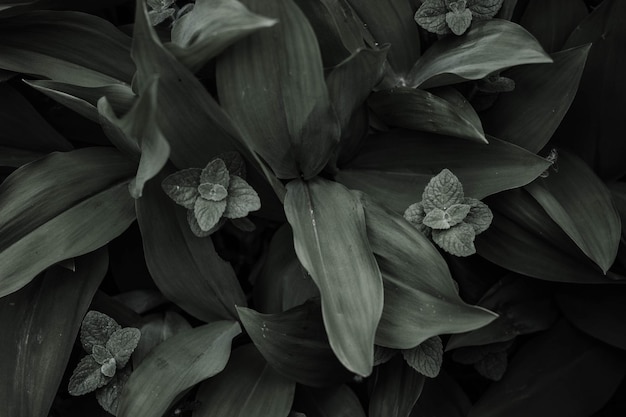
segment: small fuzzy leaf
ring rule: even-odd
[[[230,181],[230,184],[228,188],[228,196],[223,216],[227,218],[234,219],[241,218],[247,216],[249,212],[259,210],[261,206],[260,198],[254,189],[243,179],[237,176],[233,176]]]
[[[477,253],[474,244],[475,232],[472,226],[464,222],[446,230],[433,230],[432,238],[436,244],[447,252],[456,256],[464,257]]]
[[[456,10],[446,13],[445,17],[445,21],[448,26],[452,32],[456,35],[462,35],[470,27],[472,19],[472,13],[468,8],[463,10]]]
[[[435,208],[439,208],[445,210],[452,205],[462,203],[464,197],[462,184],[456,176],[448,169],[443,169],[439,174],[431,179],[425,188],[422,197],[422,201],[425,212],[429,212]]]
[[[208,200],[217,202],[223,200],[229,194],[225,187],[219,184],[209,183],[203,183],[198,186],[198,191],[201,197]]]
[[[490,225],[493,219],[493,214],[486,204],[476,199],[470,198],[466,198],[463,202],[471,207],[463,221],[473,227],[476,235],[477,235],[485,231]]]
[[[116,372],[116,362],[114,358],[109,358],[101,365],[100,370],[103,375],[110,378],[114,376]]]
[[[508,357],[506,351],[502,351],[498,352],[490,352],[474,364],[474,367],[478,373],[484,377],[493,381],[499,381],[505,374],[508,364]]]
[[[411,367],[424,376],[431,378],[435,378],[439,374],[443,360],[443,346],[441,338],[437,335],[426,340],[414,348],[402,351],[402,354],[405,360]]]
[[[94,345],[93,348],[92,352],[92,356],[97,363],[101,365],[102,365],[108,361],[108,360],[113,358],[113,356],[109,350],[103,346],[99,345]]]
[[[450,32],[449,28],[446,23],[446,17],[447,9],[444,0],[425,0],[415,14],[415,20],[418,24],[420,26],[430,32],[442,35]]]
[[[445,211],[446,219],[450,226],[454,226],[462,222],[467,216],[472,209],[471,205],[467,204],[454,204]]]
[[[194,215],[202,231],[208,231],[216,225],[217,225],[227,205],[226,200],[218,201],[212,201],[202,198],[198,198],[194,206]]]
[[[428,212],[423,219],[423,224],[431,228],[439,230],[450,229],[451,225],[446,218],[446,211],[438,208],[434,208],[434,209]]]
[[[105,385],[107,381],[106,376],[101,371],[101,367],[90,354],[81,360],[74,371],[69,381],[68,390],[70,395],[77,396],[91,392]]]
[[[515,89],[515,81],[510,78],[497,75],[493,75],[478,81],[476,85],[479,91],[487,93],[493,93],[510,92]]]
[[[424,234],[429,236],[430,230],[423,222],[425,217],[425,213],[424,208],[422,202],[418,202],[411,205],[405,210],[404,214],[404,218]]]
[[[150,20],[151,26],[155,26],[161,23],[175,14],[176,10],[172,8],[167,9],[158,10],[153,10],[148,12],[148,16]]]
[[[189,210],[187,213],[187,221],[191,230],[193,234],[197,237],[203,238],[209,236],[218,230],[223,226],[227,219],[221,217],[217,224],[208,230],[202,230],[196,218],[193,210]]]
[[[199,194],[198,187],[200,184],[200,178],[202,170],[198,168],[191,168],[182,170],[170,175],[163,180],[162,187],[167,195],[178,204],[188,209],[193,209]]]
[[[117,409],[119,402],[119,398],[126,382],[130,376],[131,372],[129,368],[124,368],[124,369],[116,373],[114,377],[110,380],[108,384],[96,391],[96,398],[101,407],[110,414],[117,415]]]
[[[87,353],[92,353],[95,345],[105,346],[107,342],[113,333],[122,327],[110,317],[105,314],[91,310],[85,316],[81,328],[80,336],[81,344]]]
[[[138,343],[141,336],[140,330],[136,328],[124,328],[117,331],[111,336],[107,343],[107,348],[113,355],[117,364],[117,367],[121,369],[125,366]]]
[[[230,176],[228,170],[224,161],[220,158],[216,158],[209,162],[206,167],[202,171],[200,177],[200,184],[208,183],[219,184],[226,188],[229,186],[229,180]]]
[[[467,6],[471,12],[473,17],[477,19],[484,19],[493,18],[498,12],[502,6],[504,0],[469,0]]]

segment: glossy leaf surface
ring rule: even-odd
[[[413,407],[417,401],[422,391],[426,378],[413,369],[405,362],[401,356],[396,356],[388,362],[378,367],[373,375],[373,390],[371,394],[369,406],[369,417],[408,417]]]

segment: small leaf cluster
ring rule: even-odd
[[[415,15],[415,21],[423,28],[430,32],[442,35],[452,32],[456,35],[461,35],[466,32],[470,26],[473,19],[480,20],[488,19],[494,17],[498,12],[503,4],[503,0],[460,0],[456,1],[446,0],[425,0]]]
[[[466,198],[460,181],[451,171],[445,169],[429,181],[423,193],[421,202],[410,205],[404,213],[404,218],[426,235],[431,235],[433,240],[437,245],[450,254],[462,257],[476,253],[474,242],[475,236],[486,230],[490,225],[494,215],[485,203],[473,198]]]
[[[426,340],[413,348],[400,350],[404,360],[409,366],[419,373],[429,378],[436,378],[440,372],[443,361],[443,342],[439,336],[435,336]],[[376,346],[375,353],[375,364],[378,365],[385,363],[397,354],[398,350]]]
[[[127,364],[141,337],[140,329],[128,327],[124,329],[113,319],[105,314],[95,311],[89,311],[83,320],[80,333],[81,344],[88,355],[82,358],[71,376],[68,387],[69,394],[75,396],[83,395],[95,391],[99,403],[107,411],[114,415],[117,408],[117,401],[122,389],[130,374],[130,368]]]
[[[151,24],[155,26],[172,17],[176,13],[176,9],[171,6],[175,4],[175,0],[147,0],[147,3],[151,10],[148,11],[148,15],[150,19]]]
[[[261,205],[259,195],[243,178],[245,174],[245,163],[237,152],[229,152],[211,160],[204,169],[195,168],[185,169],[170,175],[162,183],[162,188],[171,199],[188,210],[187,218],[192,231],[197,237],[205,237],[211,234],[221,227],[226,219],[239,220],[235,225],[245,230],[250,230],[250,223],[241,223],[249,212],[259,210]]]

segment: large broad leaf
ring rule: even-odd
[[[69,142],[48,124],[48,123],[25,98],[9,85],[5,83],[0,83],[0,117],[0,124],[2,128],[0,132],[0,145],[25,150],[42,152],[59,151],[66,151],[74,148]]]
[[[286,377],[304,385],[317,387],[332,385],[350,379],[350,373],[340,364],[329,345],[322,319],[319,303],[310,302],[279,314],[260,314],[251,309],[243,308],[238,308],[240,319],[247,333],[266,360],[275,370]]]
[[[436,95],[424,90],[404,87],[400,87],[390,90],[380,91],[373,94],[367,102],[370,107],[386,124],[407,129],[423,131],[473,140],[480,142],[487,143],[480,121],[472,108],[473,117],[469,117],[456,105]]]
[[[464,36],[456,37],[447,37],[438,41],[425,52],[412,69],[406,84],[412,87],[428,88],[456,83],[471,80],[481,79],[492,73],[510,68],[514,66],[526,64],[548,63],[552,61],[539,44],[527,31],[520,26],[508,21],[496,19],[474,22],[473,26]]]
[[[143,197],[137,201],[137,217],[142,236],[146,262],[154,281],[164,295],[189,313],[200,319],[208,322],[218,319],[237,319],[236,305],[245,306],[246,300],[233,269],[229,264],[219,257],[214,248],[211,238],[198,238],[192,232],[188,223],[185,211],[168,198],[161,188],[161,181],[170,171],[162,174],[146,184]]]
[[[122,233],[135,219],[133,203],[128,193],[127,184],[135,167],[115,149],[94,147],[63,153],[55,153],[26,165],[13,172],[0,186],[0,218],[4,219],[0,227],[0,296],[4,296],[24,286],[41,271],[59,261],[90,252],[104,245]]]
[[[378,367],[373,375],[373,389],[370,399],[368,416],[372,417],[408,417],[411,411],[421,394],[426,378],[408,365],[403,359],[401,355],[397,355],[388,362]]]
[[[0,414],[17,417],[43,417],[47,416],[64,373],[84,315],[98,286],[105,275],[108,266],[106,250],[102,249],[93,253],[76,259],[76,271],[74,272],[55,266],[19,291],[0,299],[0,326],[2,337],[0,344],[0,352],[3,358],[0,362],[0,372],[4,377],[0,386]]]
[[[583,335],[566,322],[562,320],[550,330],[533,338],[517,352],[502,380],[492,384],[470,411],[469,417],[551,417],[556,416],[587,417],[592,415],[602,407],[611,397],[624,376],[626,369],[626,364],[623,353]]]
[[[626,15],[626,1],[607,0],[602,2],[588,18],[584,20],[572,34],[564,46],[566,48],[592,43],[592,47],[585,67],[577,96],[556,135],[563,146],[574,150],[581,157],[603,178],[614,179],[626,174],[626,166],[623,162],[626,157],[626,141],[616,140],[616,136],[626,131],[626,120],[622,110],[626,105],[626,85],[623,81],[623,75],[626,71],[626,56],[623,52],[626,41],[626,27],[623,23],[622,16]]]
[[[151,417],[163,415],[177,395],[202,381],[215,375],[223,370],[230,357],[232,339],[241,332],[239,324],[231,321],[218,321],[206,325],[183,331],[161,343],[149,354],[133,372],[124,387],[119,403],[117,417]]]
[[[626,305],[624,301],[626,294],[626,287],[620,286],[597,286],[563,287],[557,293],[557,301],[562,312],[569,321],[580,330],[604,342],[621,349],[626,350]]]
[[[267,363],[253,345],[248,344],[234,351],[228,364],[222,373],[207,381],[201,385],[195,398],[201,403],[194,412],[194,417],[230,416],[235,417],[287,417],[292,404],[295,390],[295,383],[275,372]]]
[[[572,32],[576,27],[588,14],[587,6],[583,0],[545,0],[541,1],[530,1],[526,7],[519,23],[534,36],[540,43],[547,52],[555,52],[561,50],[566,41]]]
[[[340,385],[335,387],[322,389],[316,389],[300,386],[298,387],[294,405],[294,409],[305,414],[308,417],[365,417],[365,413],[360,403],[359,399],[351,389],[346,385]]]
[[[172,42],[165,46],[182,62],[193,71],[199,70],[206,62],[220,53],[229,46],[244,37],[260,29],[270,27],[276,24],[276,20],[257,15],[251,12],[237,0],[198,0],[191,11],[175,21],[171,34]]]
[[[236,44],[219,58],[217,65],[218,90],[221,103],[241,130],[252,150],[260,155],[269,165],[278,178],[313,177],[325,166],[339,139],[339,125],[330,103],[324,77],[319,47],[312,28],[299,8],[290,0],[267,1],[263,0],[246,0],[246,4],[253,12],[278,19],[280,24],[251,35]]]
[[[494,106],[481,114],[486,132],[490,134],[536,153],[547,144],[565,116],[576,94],[590,46],[587,45],[552,54],[553,63],[518,67],[508,71],[504,74],[515,81],[515,91],[500,94]]]
[[[226,115],[197,78],[162,45],[150,23],[146,8],[146,1],[137,0],[137,10],[132,49],[132,56],[137,66],[136,85],[138,91],[143,91],[155,76],[159,77],[158,86],[156,120],[163,134],[171,144],[171,160],[178,168],[203,167],[213,158],[221,153],[237,149],[237,140],[238,134]]]
[[[31,12],[4,19],[0,28],[0,68],[22,73],[35,75],[79,86],[92,87],[118,83],[125,83],[129,84],[135,71],[134,65],[130,59],[130,39],[109,22],[99,17],[77,12]]]
[[[383,278],[385,305],[376,336],[376,344],[397,349],[411,349],[431,337],[446,333],[456,333],[476,329],[493,321],[498,316],[484,309],[468,305],[460,298],[445,261],[429,240],[419,231],[399,215],[374,202],[367,196],[360,194],[365,209],[367,229],[367,236],[380,267]]]
[[[298,180],[288,183],[285,201],[285,212],[294,232],[294,246],[299,259],[320,289],[324,322],[332,349],[345,367],[359,375],[366,376],[371,373],[373,364],[374,337],[383,308],[383,287],[380,272],[367,239],[364,211],[360,200],[342,185],[319,178],[307,182]]]
[[[608,283],[613,282],[602,274],[599,268],[586,258],[574,243],[556,223],[551,219],[543,208],[525,191],[520,189],[506,192],[487,200],[488,205],[492,211],[494,216],[492,223],[488,230],[477,237],[475,242],[478,254],[492,262],[514,272],[532,277],[551,281],[579,283]]]
[[[446,346],[446,350],[455,349],[461,347],[483,345],[511,340],[519,335],[545,330],[550,327],[558,316],[558,312],[552,300],[552,294],[544,284],[538,281],[515,275],[509,275],[494,285],[482,298],[478,304],[492,311],[497,312],[500,316],[490,324],[486,326],[471,332],[455,335],[450,338]]]
[[[552,220],[556,222],[587,256],[597,264],[605,274],[615,260],[621,235],[621,222],[619,214],[612,201],[611,193],[604,183],[600,180],[582,160],[567,152],[561,151],[558,158],[558,172],[550,172],[548,177],[538,179],[525,188],[545,210]]]
[[[397,131],[368,137],[358,155],[337,174],[336,179],[350,188],[361,190],[384,202],[391,208],[401,213],[410,205],[420,200],[424,188],[435,174],[446,168],[453,172],[459,179],[463,185],[466,196],[478,199],[505,190],[523,186],[539,176],[551,163],[521,148],[490,137],[488,145],[420,132]]]
[[[17,168],[28,163],[32,162],[37,159],[44,157],[46,155],[45,153],[21,149],[12,147],[0,146],[0,166]]]

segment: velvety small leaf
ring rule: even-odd
[[[216,158],[208,163],[206,167],[202,171],[200,177],[200,184],[207,183],[218,184],[226,188],[229,186],[229,182],[230,178],[229,172],[224,161],[219,158]]]
[[[490,352],[473,365],[474,367],[480,375],[490,380],[495,381],[500,381],[506,372],[508,365],[508,356],[506,352]]]
[[[195,203],[193,212],[196,219],[201,230],[207,232],[217,225],[225,210],[227,205],[227,200],[217,201],[212,201],[202,198],[198,198]]]
[[[446,217],[446,211],[438,208],[434,208],[427,213],[423,219],[423,223],[424,225],[434,229],[438,229],[442,230],[445,229],[449,229],[451,226]]]
[[[464,204],[469,205],[470,209],[463,221],[473,227],[476,235],[481,233],[488,229],[493,219],[493,214],[487,205],[479,200],[471,198],[464,198]]]
[[[455,204],[451,206],[446,210],[447,220],[451,227],[462,222],[468,215],[472,208],[469,204],[463,203],[465,204]]]
[[[489,76],[482,80],[479,80],[476,85],[479,91],[487,93],[497,93],[510,92],[514,90],[516,85],[514,80],[510,78],[497,75]]]
[[[101,365],[100,370],[103,375],[109,378],[113,377],[115,375],[116,371],[116,362],[114,358],[109,358]]]
[[[453,205],[462,203],[464,197],[462,184],[456,176],[448,169],[444,169],[438,174],[432,178],[426,186],[422,195],[422,203],[426,213],[436,208],[444,210]]]
[[[80,335],[81,344],[87,353],[92,353],[94,345],[105,346],[111,335],[121,328],[121,327],[115,320],[103,313],[92,310],[85,315],[81,328]]]
[[[69,381],[68,390],[70,395],[77,396],[86,394],[95,390],[105,385],[108,379],[101,371],[101,365],[97,363],[91,355],[83,357],[75,369]]]
[[[425,217],[425,213],[424,208],[422,202],[418,202],[420,203],[415,203],[409,206],[404,213],[404,218],[408,221],[425,235],[428,236],[430,235],[431,231],[423,222]]]
[[[114,359],[113,355],[109,351],[106,347],[99,345],[94,345],[91,354],[94,359],[98,364],[102,365],[110,359]]]
[[[226,202],[226,206],[222,216],[232,219],[241,218],[247,216],[249,212],[259,210],[261,206],[261,202],[259,197],[255,190],[244,180],[237,176],[231,176],[230,183],[228,189],[228,196]]]
[[[226,219],[224,217],[220,218],[217,224],[208,230],[203,230],[200,226],[196,217],[193,210],[188,210],[186,218],[187,218],[187,222],[191,231],[196,237],[203,238],[207,237],[214,233],[218,230],[226,223]]]
[[[444,0],[425,0],[417,11],[414,17],[418,25],[430,32],[442,35],[449,33],[450,30],[446,22],[446,14],[448,10]]]
[[[418,399],[422,391],[426,378],[422,375],[410,367],[400,356],[396,356],[386,363],[377,367],[375,371],[373,380],[374,384],[370,397],[368,417],[408,417],[411,411]]]
[[[130,376],[131,372],[129,366],[117,372],[107,384],[96,391],[96,398],[98,402],[103,409],[113,415],[117,415],[117,410],[119,403],[119,399],[125,384]]]
[[[398,350],[384,347],[382,346],[375,345],[374,354],[374,366],[377,366],[386,363],[397,354],[398,354]]]
[[[439,374],[443,361],[443,346],[441,338],[438,336],[434,336],[426,340],[414,348],[407,350],[403,350],[402,354],[405,360],[411,367],[424,376],[431,378],[435,378]]]
[[[135,328],[127,328],[129,327],[118,330],[112,334],[106,345],[106,347],[114,356],[116,364],[119,369],[123,368],[129,360],[132,353],[135,349],[141,337],[141,333],[139,329]]]
[[[201,197],[207,200],[217,202],[225,199],[228,194],[228,192],[225,187],[219,184],[207,183],[203,183],[198,186],[198,191]]]
[[[486,19],[494,17],[498,12],[502,6],[504,0],[467,0],[467,6],[471,11],[473,16],[477,19]]]
[[[199,194],[197,187],[200,185],[200,178],[202,170],[198,168],[188,168],[174,173],[165,178],[162,182],[162,188],[168,196],[178,204],[188,209],[193,209]]]
[[[436,244],[447,252],[456,256],[464,257],[477,253],[474,244],[475,232],[473,226],[466,223],[461,223],[447,230],[433,230],[432,235],[433,240]]]
[[[453,10],[446,13],[445,17],[445,21],[448,26],[452,32],[456,35],[462,35],[470,27],[472,19],[472,13],[469,9],[465,8],[466,9]],[[455,3],[462,3],[460,1]]]

